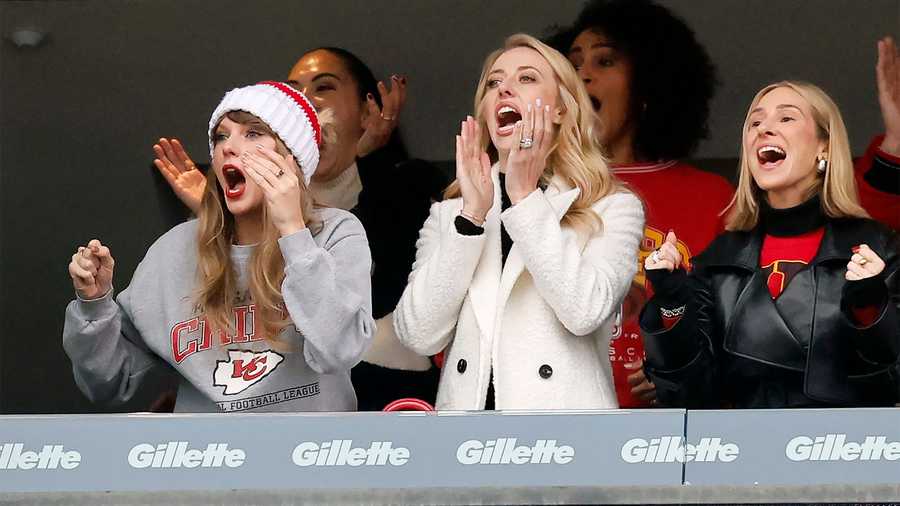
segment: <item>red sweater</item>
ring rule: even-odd
[[[673,229],[679,238],[678,248],[689,266],[691,257],[702,251],[725,228],[719,214],[729,204],[734,188],[722,177],[676,161],[651,164],[635,164],[612,167],[615,174],[643,199],[646,213],[646,226],[639,256],[639,269],[631,289],[624,302],[618,325],[614,329],[609,351],[620,407],[644,407],[648,404],[632,396],[626,378],[637,371],[625,369],[625,364],[644,359],[644,348],[638,322],[638,314],[650,295],[650,284],[646,280],[643,268],[644,258],[662,244],[668,231]]]
[[[861,204],[875,220],[886,224],[895,230],[900,231],[900,195],[879,190],[873,187],[865,178],[866,173],[873,169],[873,163],[877,157],[885,166],[879,167],[880,170],[890,170],[891,167],[896,168],[896,177],[900,177],[900,158],[891,155],[880,150],[879,147],[883,140],[883,135],[874,138],[863,156],[855,161],[855,173]]]

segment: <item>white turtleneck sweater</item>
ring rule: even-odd
[[[320,182],[313,180],[310,185],[310,190],[318,203],[326,207],[336,208],[349,211],[357,206],[359,194],[362,190],[362,185],[356,162],[355,162],[336,177],[328,181]]]

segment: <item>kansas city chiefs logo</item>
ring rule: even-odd
[[[218,360],[214,375],[214,386],[225,386],[224,394],[229,395],[237,394],[257,383],[277,368],[284,358],[281,354],[270,350],[260,352],[228,350],[229,360]]]

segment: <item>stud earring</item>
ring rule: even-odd
[[[823,174],[826,172],[828,163],[826,159],[822,158],[820,158],[817,163],[817,171],[818,173]]]

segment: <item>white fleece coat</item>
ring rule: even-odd
[[[622,192],[603,198],[591,207],[602,219],[602,228],[587,240],[559,222],[580,192],[556,177],[544,192],[537,190],[501,214],[500,192],[495,190],[494,203],[486,218],[484,234],[472,236],[458,234],[454,222],[462,206],[461,197],[434,204],[417,243],[417,253],[409,283],[394,313],[395,330],[403,343],[420,354],[431,355],[447,349],[435,407],[446,410],[483,410],[493,367],[496,409],[574,409],[618,407],[607,349],[618,310],[636,271],[639,242],[643,232],[644,218],[641,202],[632,193]],[[503,266],[501,254],[501,220],[514,243]],[[500,188],[495,165],[494,188]]]

